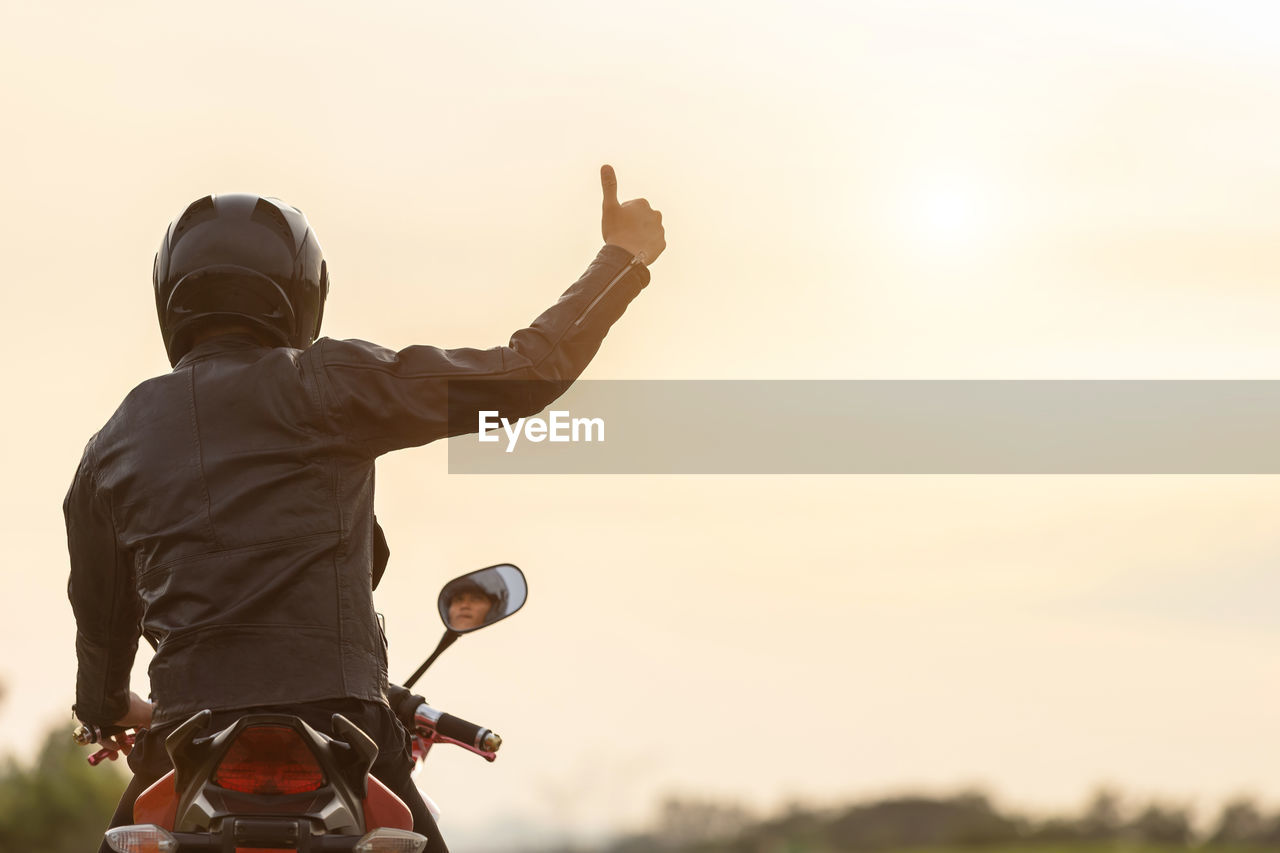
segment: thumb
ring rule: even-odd
[[[617,180],[613,167],[607,164],[602,166],[600,172],[603,195],[603,203],[606,208],[611,207],[615,207],[619,205],[617,192]]]

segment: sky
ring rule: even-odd
[[[9,404],[1,446],[8,619],[0,620],[1,750],[28,756],[46,727],[67,720],[75,669],[61,503],[84,444],[133,385],[167,369],[148,278],[164,226],[200,195],[243,190],[278,196],[305,210],[323,245],[333,280],[324,333],[390,345],[501,345],[574,281],[600,247],[598,166],[615,165],[622,199],[644,197],[662,212],[669,247],[583,377],[594,379],[1271,379],[1280,374],[1280,246],[1280,10],[1264,2],[916,2],[434,4],[224,3],[213,9],[155,3],[5,4],[0,12],[5,330],[0,349]],[[443,444],[388,455],[379,465],[378,511],[394,555],[377,602],[387,615],[392,674],[411,672],[439,637],[434,594],[453,575],[507,560],[527,571],[531,601],[517,617],[459,641],[421,684],[432,703],[501,731],[507,742],[496,764],[437,749],[420,780],[443,809],[446,837],[482,846],[541,834],[572,839],[643,823],[666,794],[734,799],[765,813],[797,798],[824,804],[889,792],[983,787],[1012,808],[1075,809],[1099,783],[1211,812],[1241,792],[1280,803],[1275,716],[1280,637],[1276,477],[450,476]]]

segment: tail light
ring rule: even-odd
[[[106,841],[111,849],[120,853],[175,853],[178,849],[178,843],[170,833],[154,824],[120,826],[107,830],[105,834]]]
[[[255,726],[245,729],[238,735],[218,765],[213,781],[217,786],[243,793],[258,794],[296,794],[317,790],[325,784],[323,772],[315,756],[297,731],[283,726]]]

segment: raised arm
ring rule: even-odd
[[[477,430],[476,419],[467,414],[482,409],[495,409],[512,418],[533,414],[552,402],[579,376],[598,350],[610,326],[620,318],[628,304],[649,282],[648,266],[666,249],[661,217],[643,198],[619,204],[613,168],[606,166],[601,169],[603,200],[602,231],[606,244],[579,279],[527,327],[515,332],[507,345],[485,349],[415,346],[396,352],[365,342],[322,339],[308,353],[324,406],[342,432],[377,453]]]

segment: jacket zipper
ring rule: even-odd
[[[642,263],[641,256],[639,255],[632,258],[628,263],[606,286],[603,290],[584,310],[575,322],[574,326],[580,326],[598,303],[610,292],[620,279],[636,265]]]

